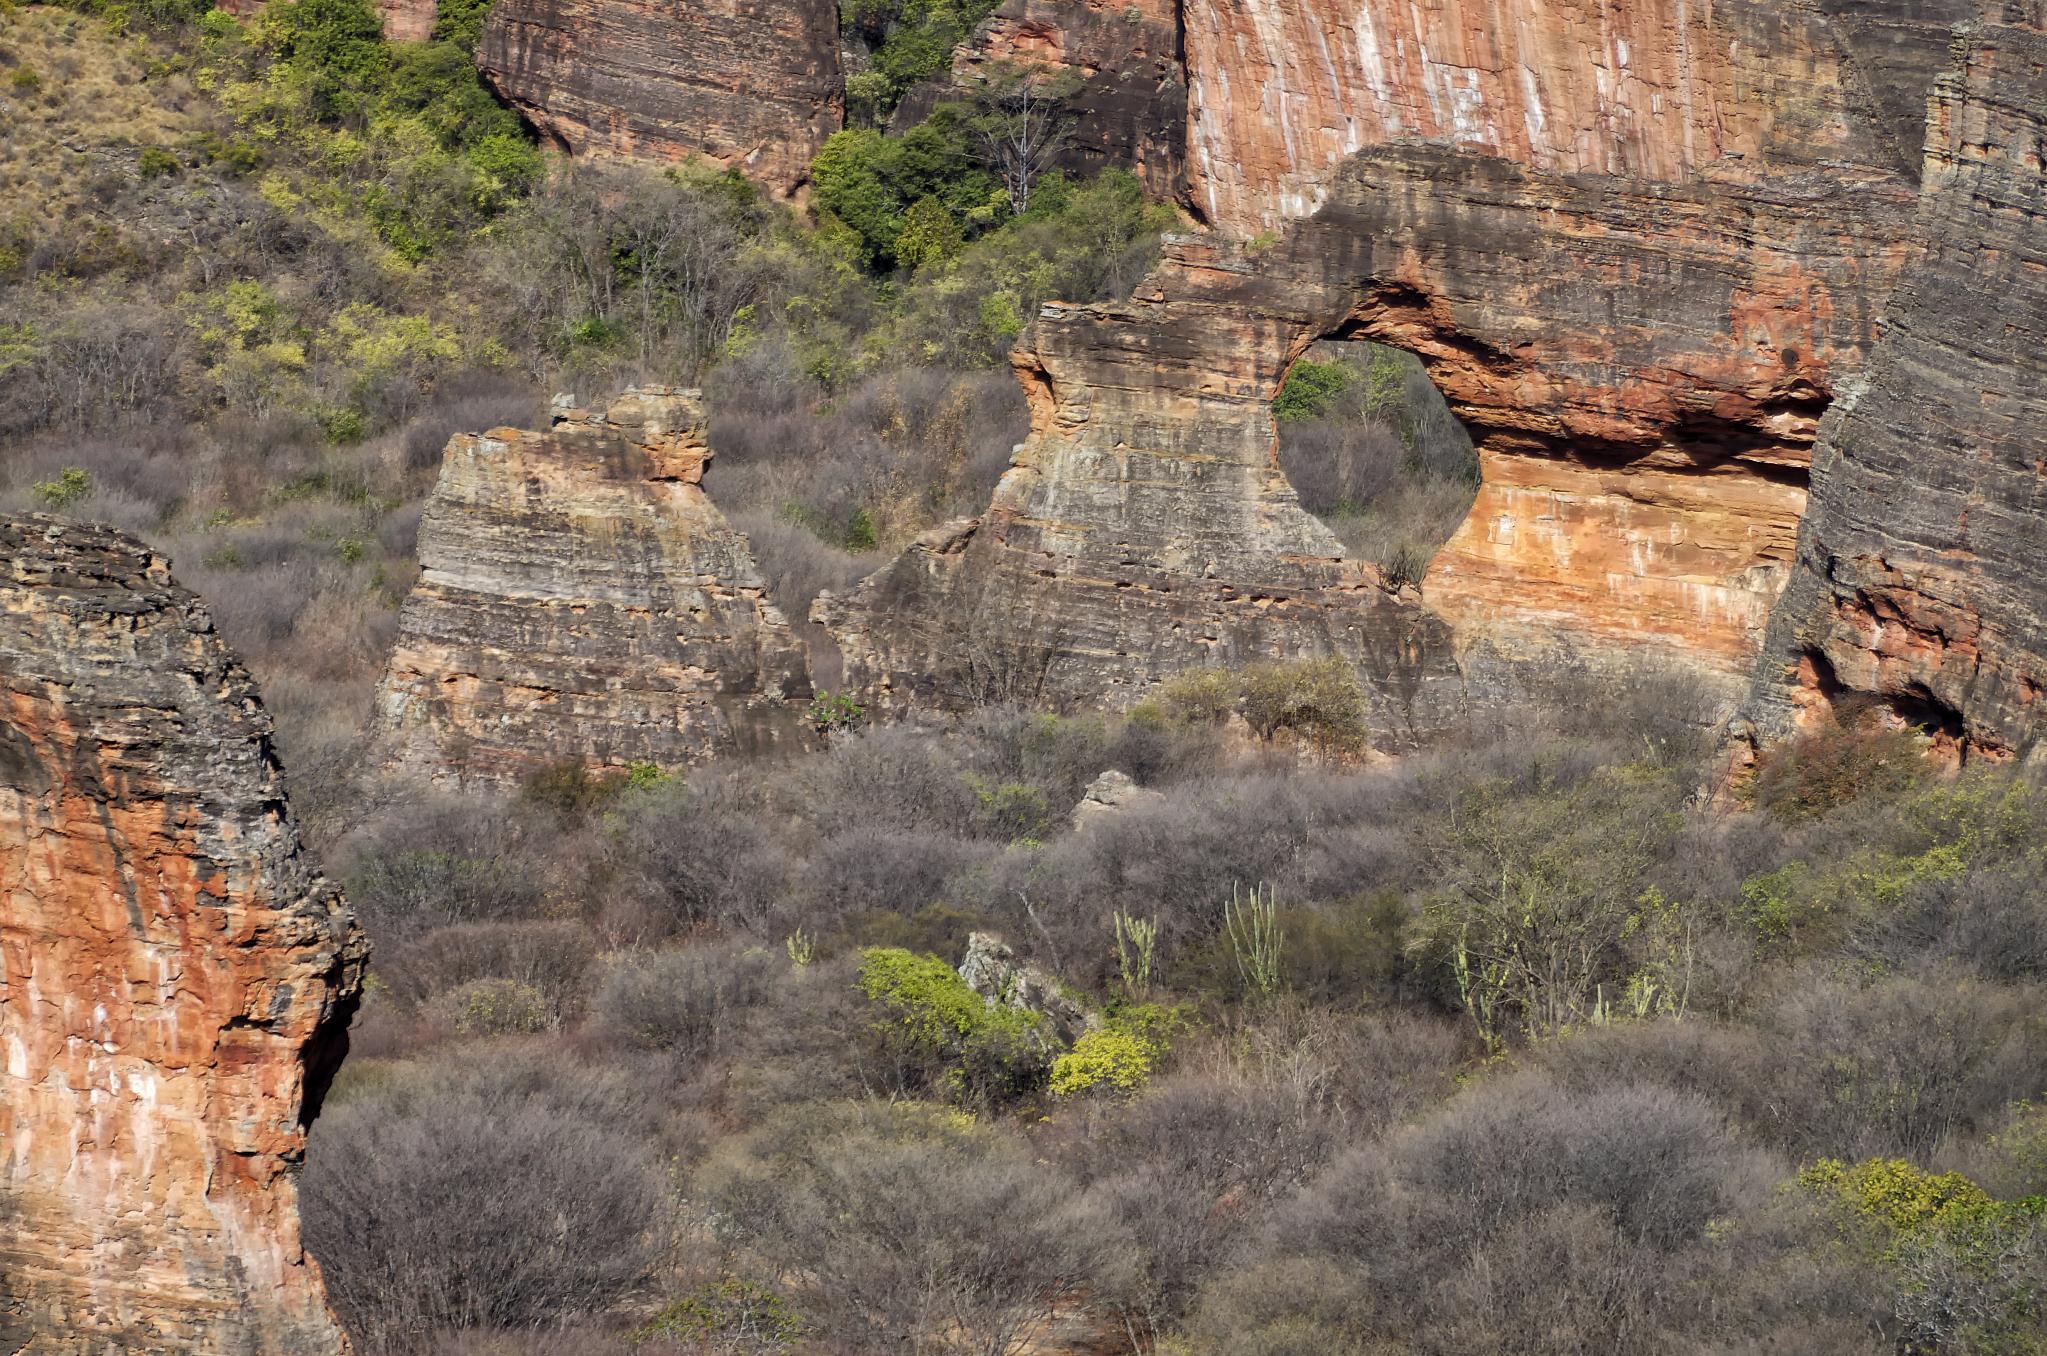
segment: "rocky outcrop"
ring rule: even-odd
[[[1069,138],[1057,163],[1069,171],[1089,175],[1109,166],[1133,169],[1155,197],[1178,198],[1184,192],[1187,96],[1180,46],[1178,0],[1008,0],[956,50],[948,74],[913,90],[896,111],[893,125],[901,130],[924,119],[941,100],[966,96],[983,82],[1004,80],[1021,71],[1038,71],[1061,96],[1069,119]]]
[[[1088,786],[1072,813],[1072,825],[1078,830],[1117,816],[1140,806],[1163,803],[1164,793],[1140,786],[1129,774],[1112,769],[1103,772]]]
[[[1929,72],[1948,39],[1939,4],[1855,7],[1856,28],[1815,7],[1659,0],[1557,20],[1521,4],[1335,12],[1327,3],[1191,0],[1185,7],[1194,200],[1221,231],[1171,243],[1163,266],[1125,303],[1047,307],[1017,363],[1034,408],[1033,432],[982,518],[936,535],[818,615],[838,633],[852,675],[886,700],[944,698],[972,631],[999,634],[993,653],[1051,699],[1120,701],[1175,667],[1328,651],[1353,657],[1373,686],[1375,742],[1394,748],[1433,727],[1488,654],[1567,647],[1592,656],[1674,651],[1739,689],[1791,566],[1820,416],[1866,363],[1891,286],[1914,251],[1917,180],[1899,167],[1896,97],[1877,98],[1872,71]],[[1477,444],[1484,483],[1468,521],[1432,564],[1419,593],[1391,591],[1300,511],[1276,464],[1268,402],[1294,358],[1320,337],[1367,338],[1418,354]]]
[[[810,163],[820,145],[843,122],[843,91],[839,65],[839,11],[835,0],[721,0],[677,6],[646,0],[499,0],[491,7],[476,54],[479,68],[495,89],[558,146],[577,155],[634,156],[673,161],[699,156],[743,171],[783,195],[795,194],[807,183]]]
[[[798,703],[810,695],[804,653],[765,591],[748,544],[713,505],[700,484],[708,459],[702,408],[694,392],[648,387],[626,392],[601,411],[560,407],[546,433],[501,429],[452,439],[420,529],[421,578],[402,610],[399,637],[377,696],[380,742],[388,763],[433,780],[509,784],[562,760],[610,770],[647,762],[667,769],[737,745],[795,739]]]
[[[0,1350],[60,1353],[337,1354],[347,1345],[325,1305],[318,1269],[301,1249],[294,1182],[308,1124],[342,1054],[366,947],[339,895],[301,850],[255,686],[218,638],[202,605],[171,581],[165,561],[119,533],[42,518],[0,518],[0,1191]]]
[[[1075,998],[1053,975],[1036,966],[1017,961],[1013,949],[1000,937],[992,933],[976,932],[969,935],[966,952],[957,970],[964,984],[991,1005],[1007,1007],[1039,1016],[1062,1045],[1069,1045],[1086,1031],[1099,1027],[1100,1019]]]
[[[1679,182],[1707,173],[1721,183],[1752,182],[1838,160],[1908,169],[1890,114],[1923,93],[1944,60],[1948,24],[1961,17],[1967,0],[1836,0],[1830,7],[1765,0],[1641,0],[1433,0],[1411,5],[1359,5],[1343,0],[1184,0],[1184,30],[1190,105],[1189,171],[1192,203],[1213,225],[1248,237],[1319,209],[1338,163],[1356,151],[1402,141],[1429,142],[1558,174],[1594,174],[1632,181]],[[1828,9],[1849,12],[1853,25],[1837,24]]]
[[[1938,86],[1927,136],[1922,224],[1928,248],[1901,284],[1868,371],[1827,417],[1815,472],[1813,504],[1799,539],[1796,575],[1773,622],[1758,678],[1756,715],[1770,734],[1816,720],[1846,697],[1873,698],[1959,754],[2038,754],[2047,715],[2047,580],[2040,573],[2047,532],[2047,187],[2039,169],[2047,148],[2047,36],[2036,30],[1985,26],[1968,33],[1960,70]]]

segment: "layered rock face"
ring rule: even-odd
[[[712,505],[700,484],[707,460],[703,412],[694,392],[649,388],[625,392],[605,410],[560,409],[546,433],[502,429],[452,439],[420,529],[421,578],[402,610],[399,637],[377,697],[380,738],[388,762],[433,780],[509,784],[558,761],[619,770],[640,762],[673,767],[739,743],[795,739],[796,707],[810,693],[804,654],[779,611],[770,604],[747,542]]]
[[[1132,168],[1156,197],[1177,198],[1184,192],[1187,94],[1180,48],[1179,0],[1008,0],[955,52],[949,75],[912,92],[895,114],[898,128],[916,124],[942,99],[965,95],[978,84],[1030,69],[1045,74],[1063,92],[1071,119],[1071,136],[1059,160],[1062,168],[1088,175],[1110,166]]]
[[[2039,755],[2047,677],[2047,582],[2040,571],[2047,538],[2047,186],[2039,169],[2047,149],[2047,36],[2037,30],[1987,25],[1967,33],[1960,71],[1939,84],[1927,135],[1923,224],[1927,245],[1891,303],[1885,334],[1862,381],[1828,415],[1815,472],[1813,505],[1801,532],[1794,579],[1775,617],[1758,676],[1757,713],[1771,733],[1818,717],[1846,696],[1872,697],[1963,753]]]
[[[1709,169],[1719,182],[1755,182],[1784,171],[1836,160],[1877,161],[1903,169],[1891,128],[1873,113],[1875,99],[1914,97],[1897,82],[1917,77],[1920,97],[1945,54],[1947,0],[1835,4],[1857,18],[1854,36],[1815,6],[1760,0],[1658,0],[1622,5],[1586,0],[1436,0],[1414,5],[1357,5],[1344,0],[1185,0],[1185,43],[1190,102],[1189,168],[1192,204],[1215,226],[1248,236],[1319,209],[1334,166],[1353,152],[1401,140],[1435,142],[1547,171],[1677,183]],[[1851,45],[1886,54],[1888,64],[1852,60]]]
[[[559,146],[573,153],[677,160],[698,156],[739,169],[785,196],[807,184],[810,162],[824,139],[843,124],[843,97],[838,48],[839,12],[835,0],[704,0],[679,7],[647,0],[499,0],[490,11],[477,52],[478,67],[499,93]]]
[[[164,560],[110,529],[0,516],[0,1056],[0,1351],[332,1355],[348,1346],[325,1305],[318,1269],[301,1249],[294,1182],[308,1124],[343,1052],[367,948],[343,902],[299,847],[265,717],[249,677],[223,646],[201,604],[171,581]]]
[[[1185,8],[1194,203],[1243,248],[1215,239],[1181,241],[1128,304],[1047,308],[1018,364],[1034,402],[1034,430],[985,518],[926,544],[819,615],[839,630],[852,672],[893,698],[922,685],[958,632],[928,618],[965,615],[992,577],[1003,611],[1053,639],[1044,667],[1054,696],[1126,693],[1181,665],[1328,649],[1355,656],[1383,690],[1374,726],[1426,730],[1433,699],[1474,652],[1676,653],[1738,688],[1790,569],[1820,415],[1866,361],[1889,290],[1913,251],[1916,178],[1901,169],[1895,97],[1877,98],[1872,70],[1901,78],[1931,71],[1948,43],[1940,5],[1856,6],[1852,26],[1814,7],[1664,1],[1557,16],[1522,5],[1351,10],[1259,0],[1189,0]],[[1268,402],[1292,359],[1320,336],[1368,338],[1417,353],[1477,443],[1485,482],[1468,521],[1429,569],[1420,598],[1390,596],[1300,511],[1275,466]]]

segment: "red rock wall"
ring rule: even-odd
[[[1359,4],[1352,0],[1186,0],[1184,26],[1190,100],[1189,167],[1192,203],[1213,225],[1248,236],[1316,210],[1335,165],[1352,152],[1400,139],[1429,140],[1547,170],[1675,182],[1710,168],[1722,180],[1751,181],[1789,165],[1868,157],[1874,133],[1852,110],[1857,97],[1842,41],[1815,9],[1771,0],[1430,0],[1417,4]]]
[[[1194,200],[1244,250],[1214,243],[1180,246],[1128,304],[1047,308],[1020,360],[1035,428],[984,520],[824,607],[858,673],[884,690],[915,686],[949,638],[918,613],[958,606],[959,579],[1013,575],[1005,606],[1051,637],[1061,696],[1137,690],[1162,671],[1216,659],[1332,647],[1376,664],[1361,637],[1385,635],[1369,567],[1323,559],[1335,548],[1298,509],[1275,465],[1268,402],[1291,359],[1324,334],[1369,338],[1417,352],[1477,442],[1486,481],[1469,520],[1428,571],[1419,601],[1454,630],[1459,651],[1657,653],[1686,657],[1735,687],[1752,666],[1771,607],[1789,575],[1820,415],[1866,362],[1884,302],[1914,246],[1915,178],[1898,167],[1895,107],[1873,103],[1861,55],[1872,39],[1812,7],[1657,0],[1623,11],[1486,6],[1435,8],[1190,0],[1186,7]],[[1917,6],[1895,5],[1891,72],[1928,72],[1948,33]],[[1365,610],[1333,624],[1322,612],[1338,597]]]
[[[575,154],[677,160],[698,156],[742,170],[784,196],[796,193],[807,183],[810,163],[823,140],[842,125],[844,106],[839,61],[839,14],[835,0],[696,0],[681,6],[645,0],[496,0],[477,52],[478,66],[497,91],[557,144]]]
[[[300,849],[257,694],[194,598],[172,584],[164,561],[116,532],[41,519],[0,518],[0,1182],[0,1351],[332,1354],[348,1346],[325,1306],[318,1269],[301,1249],[293,1179],[315,1103],[343,1052],[366,947],[342,901]]]

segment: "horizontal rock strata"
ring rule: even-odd
[[[164,561],[122,534],[47,518],[0,518],[0,1116],[0,1350],[57,1353],[153,1352],[219,1356],[333,1356],[347,1345],[325,1305],[318,1269],[301,1249],[294,1182],[308,1123],[344,1049],[366,947],[341,899],[300,849],[258,694],[196,600],[172,582]]]
[[[709,455],[696,393],[651,388],[627,392],[603,410],[564,409],[546,433],[501,429],[452,439],[419,532],[422,577],[402,610],[399,637],[378,692],[379,741],[388,762],[431,779],[508,784],[561,761],[614,770],[645,762],[671,768],[743,742],[795,739],[796,704],[810,695],[804,654],[778,610],[769,603],[748,543],[720,514],[699,484]]]
[[[1872,698],[1961,753],[2039,755],[2047,707],[2047,438],[2047,186],[2039,169],[2047,150],[2047,36],[2036,30],[1986,26],[1968,34],[1961,71],[1939,85],[1926,143],[1925,257],[1905,275],[1866,376],[1827,418],[1815,471],[1813,506],[1800,536],[1795,577],[1776,616],[1759,673],[1757,711],[1772,732],[1818,720],[1845,698]]]
[[[839,62],[839,11],[835,0],[711,0],[679,6],[644,0],[500,0],[490,8],[477,53],[478,68],[502,96],[559,146],[577,155],[633,156],[672,161],[697,156],[740,169],[784,196],[798,192],[808,181],[809,166],[821,143],[843,123],[843,90]]]

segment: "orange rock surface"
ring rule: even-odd
[[[257,693],[196,600],[171,582],[164,560],[117,532],[41,519],[0,518],[0,1182],[0,1351],[59,1352],[338,1354],[348,1345],[326,1307],[317,1267],[301,1249],[294,1182],[309,1120],[343,1051],[367,947],[339,895],[300,849]]]

